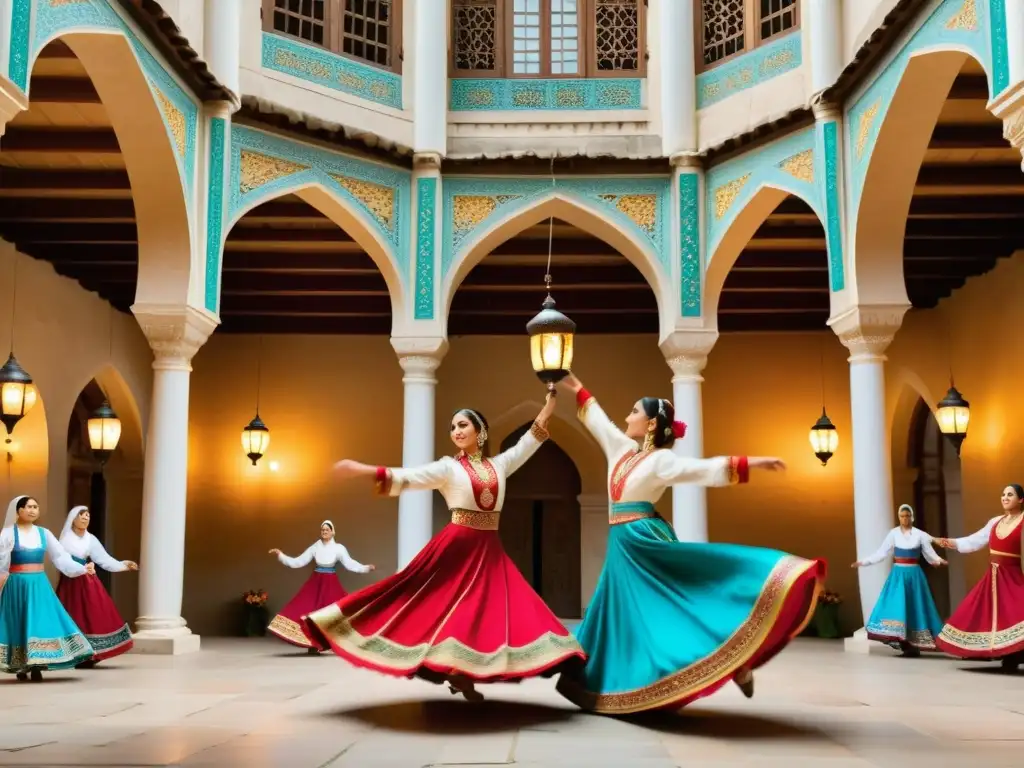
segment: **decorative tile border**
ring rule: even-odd
[[[263,202],[312,184],[317,184],[333,192],[349,204],[353,212],[380,239],[403,282],[409,282],[408,220],[411,194],[411,175],[409,171],[359,159],[240,125],[234,124],[231,129],[229,183],[226,220],[228,228],[248,210]]]
[[[29,77],[30,33],[31,33],[33,0],[13,0],[9,49],[8,76],[10,80],[23,91],[27,93]]]
[[[846,169],[850,194],[851,211],[857,212],[866,171],[882,124],[911,57],[915,52],[926,49],[968,51],[989,72],[993,72],[993,35],[989,34],[990,10],[1002,4],[1002,0],[942,0],[913,32],[909,33],[889,61],[865,90],[847,106],[845,118],[849,159]],[[998,93],[998,80],[1009,75],[999,75],[999,67],[1006,70],[1006,65],[1001,63],[990,80],[990,91]],[[996,54],[1005,58],[1005,48],[1001,54],[997,47]]]
[[[802,66],[802,33],[797,30],[741,56],[697,76],[697,109],[706,108],[735,94]]]
[[[566,111],[575,110],[589,111],[598,110],[636,110],[642,108],[643,80],[638,78],[546,79],[531,79],[527,80],[500,78],[474,79],[452,78],[450,82],[449,110],[454,111],[512,111],[535,110],[541,111],[560,110]]]
[[[680,223],[680,243],[681,317],[701,317],[701,289],[703,262],[701,250],[702,243],[700,221],[700,174],[694,169],[680,174],[679,181]]]
[[[837,292],[845,288],[845,275],[842,220],[841,219],[841,190],[839,176],[841,146],[839,142],[838,125],[837,120],[824,120],[816,123],[816,132],[819,136],[817,150],[823,154],[823,163],[817,164],[824,167],[824,177],[821,182],[823,186],[821,194],[824,201],[825,215],[825,228],[829,263],[830,291]]]
[[[442,278],[446,278],[473,247],[477,235],[499,220],[531,207],[554,192],[576,202],[580,206],[614,222],[636,237],[639,242],[647,247],[652,266],[656,263],[664,274],[671,274],[669,262],[670,238],[668,234],[671,218],[668,214],[671,198],[671,181],[669,177],[560,179],[553,185],[549,178],[486,178],[453,177],[444,179],[443,190]]]
[[[352,60],[340,55],[275,34],[262,32],[262,66],[319,85],[398,110],[402,110],[402,79],[400,75]]]
[[[1010,78],[1008,56],[1008,42],[1005,0],[989,0],[990,42],[992,68],[991,81],[991,94],[992,98],[1002,93],[1010,84]]]
[[[116,30],[125,36],[138,60],[160,110],[179,164],[179,168],[189,201],[193,200],[199,107],[192,97],[154,56],[108,0],[38,0],[34,3],[24,0],[17,0],[16,13],[20,15],[26,13],[24,6],[36,8],[31,40],[24,55],[15,51],[12,40],[11,59],[12,65],[17,61],[18,73],[27,87],[31,66],[39,52],[47,43],[60,36],[73,32],[105,31]],[[26,43],[29,39],[25,34],[31,25],[20,17],[15,20],[15,27]]]
[[[434,273],[436,230],[436,200],[438,179],[432,176],[417,179],[416,189],[417,211],[416,256],[416,281],[414,311],[414,320],[432,320],[434,316],[434,300],[435,290]]]
[[[224,118],[215,117],[210,119],[209,142],[209,176],[207,206],[205,293],[205,308],[216,314],[219,310],[221,265],[221,257],[223,246],[225,158],[228,123]]]

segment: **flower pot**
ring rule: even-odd
[[[835,603],[819,603],[816,609],[813,623],[818,637],[834,639],[841,637],[841,633],[839,625],[839,605]]]
[[[246,637],[260,637],[265,636],[269,620],[269,613],[266,607],[246,604],[245,607],[245,624],[244,631]]]

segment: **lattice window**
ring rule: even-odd
[[[266,31],[284,35],[372,65],[397,71],[400,67],[401,32],[400,23],[400,0],[262,0],[263,27]]]
[[[768,40],[799,28],[799,0],[701,0],[698,7],[701,37],[701,68],[708,68],[732,57],[753,49]]]
[[[496,73],[500,68],[499,29],[499,12],[497,0],[453,0],[453,65],[455,70],[470,72],[477,74],[484,72]]]
[[[644,18],[645,0],[453,0],[452,76],[479,76],[484,73],[499,76],[506,72],[510,77],[556,77],[635,76],[642,74],[646,57]]]

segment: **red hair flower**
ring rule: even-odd
[[[684,422],[680,421],[673,421],[672,426],[673,433],[676,439],[680,439],[684,437],[686,432],[687,426]]]

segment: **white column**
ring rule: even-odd
[[[884,352],[891,342],[908,307],[904,306],[858,306],[830,320],[829,324],[849,351],[852,437],[854,472],[854,499],[855,533],[858,559],[865,558],[875,551],[893,526],[894,512],[891,459],[891,440],[886,421]],[[867,621],[874,607],[891,566],[880,564],[869,568],[858,569],[858,576],[863,619]]]
[[[239,81],[242,15],[242,0],[207,0],[204,4],[203,49],[204,59],[213,75],[237,97],[241,94]]]
[[[596,588],[606,555],[609,520],[609,499],[607,493],[594,493],[578,495],[581,519],[580,537],[581,599],[581,609],[585,611]]]
[[[417,0],[416,4],[408,3],[404,6],[408,9],[413,8],[413,41],[414,49],[412,61],[406,61],[406,73],[414,76],[414,125],[413,148],[416,153],[435,153],[443,157],[446,153],[446,138],[448,95],[447,65],[448,13],[446,0]]]
[[[836,82],[843,68],[842,52],[843,48],[842,41],[841,4],[835,0],[809,0],[807,5],[809,20],[812,94],[818,94]]]
[[[143,486],[139,584],[139,616],[136,620],[135,651],[143,653],[178,654],[199,650],[199,636],[192,634],[181,614],[183,589],[188,460],[189,383],[192,358],[216,327],[216,319],[205,311],[183,306],[175,307],[136,305],[131,307],[154,352],[154,379],[146,445]]]
[[[1007,47],[1009,78],[1011,84],[1024,85],[1024,0],[1004,0],[1006,19]]]
[[[697,152],[696,94],[696,59],[693,30],[695,22],[695,4],[689,0],[662,0],[659,4],[658,35],[659,67],[663,153],[666,157],[683,152]]]
[[[403,466],[410,467],[435,461],[435,394],[437,381],[435,374],[447,348],[445,340],[437,340],[425,349],[404,339],[391,339],[404,373]],[[407,491],[399,497],[398,542],[398,569],[404,568],[432,537],[432,491]]]
[[[704,380],[701,374],[707,363],[707,357],[717,340],[717,331],[678,331],[672,334],[660,346],[672,371],[673,399],[676,419],[687,424],[685,438],[676,441],[673,449],[677,455],[692,458],[704,457],[702,395],[701,386]],[[702,486],[682,484],[672,487],[673,507],[672,524],[680,541],[708,542],[707,504],[706,489]]]

